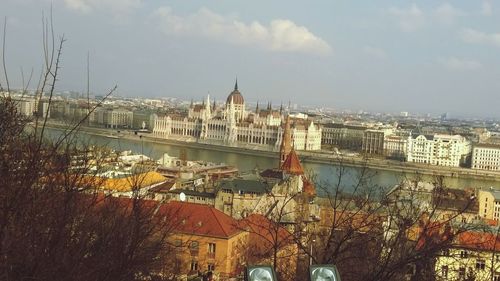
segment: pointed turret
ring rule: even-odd
[[[215,113],[216,107],[216,103],[215,99],[214,99],[212,107],[212,111],[214,111]]]
[[[194,102],[193,104],[193,99],[191,99],[190,106],[190,108],[193,108]]]
[[[284,131],[283,132],[281,145],[280,150],[280,162],[279,167],[281,168],[287,157],[292,150],[292,141],[290,123],[290,119],[289,115],[287,115],[285,125]]]
[[[211,116],[211,114],[210,99],[209,94],[208,93],[205,105],[205,111],[206,117],[208,120]]]
[[[236,78],[234,90],[237,91],[238,89],[238,83],[237,78]]]
[[[280,114],[282,114],[283,110],[283,105],[281,102],[280,109]]]
[[[259,112],[259,104],[257,100],[257,103],[255,113],[258,114]]]
[[[303,175],[304,171],[302,167],[298,156],[292,146],[292,149],[286,158],[286,159],[282,164],[280,168],[283,171],[289,174],[298,175]]]

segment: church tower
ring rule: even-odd
[[[279,168],[281,168],[287,157],[292,150],[292,141],[290,123],[290,117],[291,116],[287,115],[285,124],[285,128],[283,133],[281,145],[280,150],[280,161]]]

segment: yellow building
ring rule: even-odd
[[[492,189],[488,190],[480,190],[478,194],[479,204],[479,216],[482,218],[499,221],[500,217],[500,190],[495,190]]]
[[[452,247],[443,251],[441,255],[437,257],[435,265],[435,273],[437,281],[451,280],[500,281],[500,239],[498,229],[491,232],[474,232],[470,231],[459,234],[456,238]]]
[[[103,192],[106,194],[110,194],[114,196],[130,197],[134,196],[134,192],[138,191],[140,195],[145,195],[149,190],[166,182],[168,179],[157,172],[149,171],[149,172],[133,174],[123,173],[112,174],[113,172],[95,176],[87,176],[81,179],[80,184]]]
[[[238,221],[211,206],[184,202],[178,202],[174,201],[165,205],[167,212],[175,212],[175,219],[173,232],[174,234],[171,238],[171,242],[176,248],[176,265],[181,276],[192,276],[211,272],[220,280],[224,280],[238,275],[242,269],[244,245],[248,242],[248,233],[238,226]]]

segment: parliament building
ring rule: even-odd
[[[258,103],[254,112],[246,110],[244,98],[238,89],[238,84],[236,80],[234,89],[229,95],[224,106],[217,107],[214,100],[212,105],[209,96],[200,104],[191,104],[188,111],[187,116],[173,115],[153,116],[153,133],[155,137],[162,138],[182,139],[194,141],[217,143],[232,146],[237,146],[241,144],[262,146],[275,151],[279,150],[282,139],[288,113],[284,112],[282,107],[278,110],[273,110],[270,104],[264,109],[260,109]],[[291,134],[294,150],[305,150],[309,151],[321,149],[321,142],[322,130],[320,126],[307,118],[290,118]]]

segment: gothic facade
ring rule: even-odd
[[[245,144],[267,146],[273,150],[279,150],[282,141],[286,117],[283,108],[274,111],[269,103],[266,109],[260,110],[258,104],[255,112],[246,111],[244,98],[238,89],[237,81],[234,89],[229,95],[224,106],[217,107],[214,101],[212,105],[209,97],[200,104],[190,104],[187,116],[177,116],[171,115],[153,116],[153,133],[156,138],[170,138],[213,141],[221,144],[232,145]],[[321,150],[321,127],[311,120],[295,118],[289,121],[293,147],[297,150]]]

